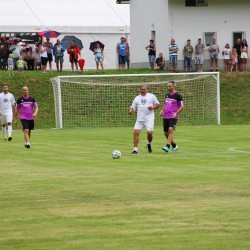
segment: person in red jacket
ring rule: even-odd
[[[76,70],[78,70],[78,57],[80,57],[81,52],[79,48],[76,45],[74,41],[72,41],[70,46],[68,47],[67,52],[69,55],[69,60],[71,63],[72,72],[74,69],[74,63],[75,65]]]

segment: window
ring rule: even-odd
[[[238,39],[238,38],[242,40],[243,39],[245,38],[245,32],[233,32],[233,44],[235,44],[237,39]]]
[[[186,0],[185,2],[185,6],[207,6],[208,4],[208,0]]]
[[[211,45],[213,37],[214,38],[216,38],[216,33],[214,32],[205,32],[204,35],[204,45],[208,47]]]

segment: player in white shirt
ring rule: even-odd
[[[7,140],[6,130],[6,126],[8,129],[8,141],[11,141],[12,139],[12,127],[13,115],[15,112],[15,101],[14,97],[9,91],[8,85],[4,84],[2,88],[3,92],[1,93],[0,94],[0,117],[2,125],[2,131],[4,139],[5,140]]]
[[[129,115],[130,115],[136,111],[137,111],[137,118],[136,122],[134,126],[134,148],[132,152],[132,154],[137,154],[138,152],[139,135],[145,126],[147,130],[147,136],[148,142],[147,146],[148,148],[148,152],[151,153],[152,151],[152,147],[151,145],[153,137],[154,121],[155,116],[154,111],[156,109],[161,105],[154,94],[148,93],[147,87],[146,85],[142,85],[141,87],[140,85],[140,95],[136,96],[129,110]]]

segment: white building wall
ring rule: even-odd
[[[167,26],[168,28],[168,0],[159,0],[155,1],[149,0],[130,0],[130,22],[132,25],[130,26],[131,54],[130,58],[132,67],[148,67],[148,51],[144,48],[148,45],[151,38],[151,32],[154,31],[155,33],[155,38],[157,53],[165,51],[166,46],[168,39]]]
[[[183,61],[182,50],[185,45],[188,38],[192,39],[192,44],[194,47],[197,42],[198,38],[202,38],[204,43],[205,36],[204,38],[205,32],[216,32],[217,42],[221,51],[225,46],[226,42],[230,44],[231,48],[233,47],[233,32],[244,32],[245,38],[250,40],[250,25],[249,27],[250,19],[250,0],[244,0],[233,1],[223,0],[208,0],[208,6],[203,6],[185,7],[185,1],[181,0],[169,0],[169,24],[168,29],[170,32],[168,38],[168,42],[173,37],[180,48],[179,59]],[[208,47],[206,47],[206,54],[205,58],[209,61],[209,56]],[[222,55],[220,52],[220,67],[223,67]],[[209,67],[208,62],[207,62],[205,67]],[[182,69],[182,64],[177,67]]]
[[[185,7],[185,0],[159,0],[155,1],[149,0],[131,0],[130,8],[131,18],[131,63],[136,66],[146,65],[147,59],[147,54],[145,48],[150,38],[153,22],[156,33],[156,37],[157,53],[162,52],[168,60],[168,48],[171,38],[174,38],[180,49],[178,59],[183,60],[182,50],[188,38],[192,39],[192,46],[196,45],[198,38],[202,38],[203,42],[205,32],[216,32],[217,41],[221,51],[227,42],[233,48],[233,32],[244,32],[243,37],[250,41],[250,0],[239,0],[235,1],[221,0],[208,0],[208,6]],[[208,67],[209,59],[209,52],[206,50],[206,67]],[[183,63],[181,60],[178,64],[178,69],[183,69]],[[220,53],[220,67],[223,68],[223,63],[222,56]]]

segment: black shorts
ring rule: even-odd
[[[177,119],[172,118],[170,119],[163,119],[163,124],[164,132],[168,132],[169,128],[172,127],[175,129],[177,123]]]
[[[48,59],[48,57],[41,57],[41,64],[43,65],[47,65]]]
[[[23,130],[27,129],[30,130],[34,130],[34,120],[29,120],[21,119],[22,127],[23,125]]]
[[[52,53],[47,53],[48,58],[48,62],[52,62],[53,60]]]

